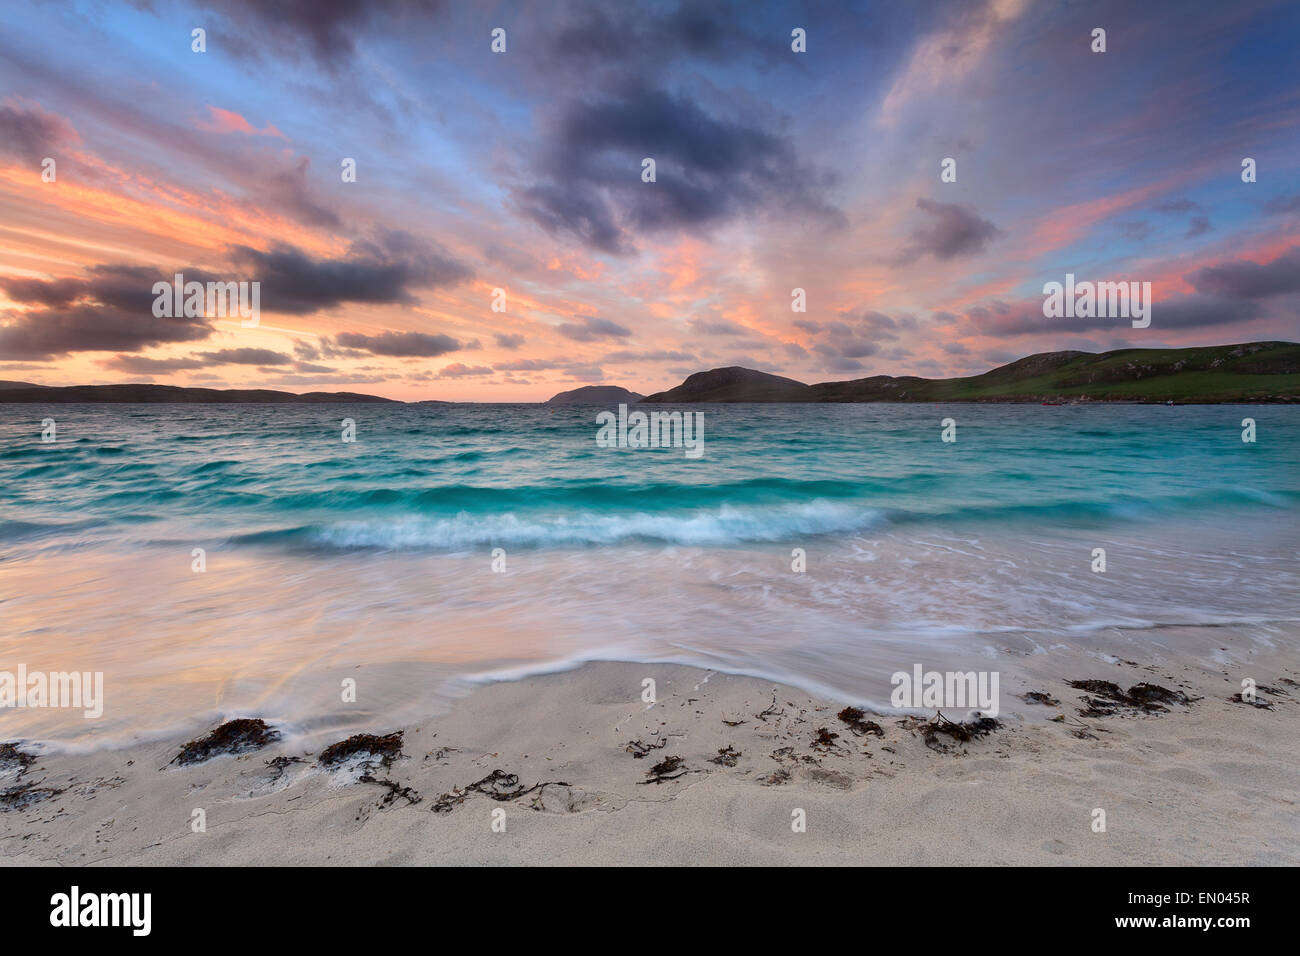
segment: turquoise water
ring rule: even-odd
[[[299,733],[397,727],[439,711],[474,678],[542,672],[585,660],[672,661],[771,678],[858,703],[885,705],[895,669],[1012,667],[1028,655],[1076,653],[1207,662],[1294,647],[1300,616],[1300,408],[1249,406],[704,406],[704,451],[597,447],[596,409],[525,405],[171,406],[0,406],[0,669],[103,671],[108,704],[97,722],[46,709],[0,712],[6,739],[24,736],[64,746],[99,746],[256,713]],[[360,675],[366,692],[355,705],[339,703],[339,678]],[[1255,418],[1257,441],[1241,442],[1242,418]],[[56,418],[56,442],[40,442],[44,418]],[[941,421],[955,419],[957,442],[941,442]],[[356,442],[341,442],[343,418],[355,420]],[[1097,548],[1106,550],[1106,573],[1092,570]]]
[[[1294,520],[1300,503],[1300,412],[1293,408],[1212,406],[707,406],[704,456],[692,461],[679,449],[596,448],[595,409],[528,406],[359,406],[6,406],[0,436],[0,542],[35,548],[210,538],[242,547],[287,547],[305,550],[362,548],[454,552],[496,547],[594,547],[635,541],[718,546],[911,525],[954,528],[982,524],[1022,527],[1046,521],[1100,525],[1175,516],[1194,523],[1207,515],[1240,511]],[[40,444],[40,418],[55,415],[58,441]],[[940,441],[940,420],[951,415],[957,423],[957,442]],[[1257,420],[1257,442],[1241,442],[1241,418]],[[355,443],[340,440],[343,418],[357,422]]]

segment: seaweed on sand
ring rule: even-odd
[[[62,794],[67,788],[38,787],[30,783],[25,783],[11,787],[0,792],[0,811],[23,810],[32,805]]]
[[[1044,692],[1030,691],[1021,696],[1028,703],[1045,705],[1046,706],[1059,706],[1060,700]]]
[[[178,754],[171,762],[185,766],[204,762],[216,756],[228,754],[237,754],[259,749],[278,739],[281,735],[259,718],[240,718],[223,723],[206,736],[186,743]]]
[[[387,792],[381,799],[381,806],[391,806],[398,797],[405,798],[410,806],[421,802],[421,796],[410,787],[401,786],[396,781],[376,778],[367,773],[358,778],[360,782],[375,784],[387,788]]]
[[[523,796],[551,785],[566,787],[572,786],[564,781],[540,782],[526,788],[520,784],[518,775],[496,769],[489,775],[462,788],[456,788],[437,797],[430,808],[434,813],[447,813],[462,803],[472,793],[483,794],[498,802],[513,801]]]
[[[863,736],[869,733],[883,738],[884,734],[883,728],[876,722],[865,720],[865,712],[855,707],[846,707],[837,714],[838,719],[847,724],[850,730],[857,736]]]
[[[738,759],[742,754],[729,745],[719,749],[716,756],[708,759],[712,762],[721,766],[732,767],[736,766]]]
[[[1232,695],[1229,699],[1230,702],[1241,703],[1246,703],[1251,705],[1258,709],[1264,709],[1273,710],[1273,704],[1258,697],[1251,699],[1247,699],[1240,693]]]
[[[272,774],[267,782],[274,783],[280,780],[287,771],[290,766],[295,763],[303,763],[302,758],[295,756],[281,755],[272,759],[265,761],[265,765],[272,769]]]
[[[817,749],[826,752],[838,746],[835,742],[839,737],[838,733],[830,732],[828,728],[823,727],[816,730],[816,735],[810,745],[813,749]]]
[[[646,774],[648,779],[639,783],[645,785],[652,783],[657,784],[678,778],[691,771],[684,767],[684,760],[679,756],[668,756],[650,769]]]
[[[1183,693],[1145,682],[1134,684],[1126,692],[1113,682],[1100,680],[1068,680],[1067,684],[1073,688],[1086,691],[1091,697],[1086,696],[1082,698],[1086,706],[1079,714],[1092,718],[1110,716],[1125,710],[1153,713],[1167,712],[1169,704],[1189,705],[1194,699]]]
[[[385,768],[390,767],[394,760],[403,758],[402,745],[404,732],[400,730],[386,735],[358,734],[333,744],[323,750],[317,760],[321,766],[334,767],[360,754],[364,754],[368,758],[365,762],[368,766],[371,759],[378,758],[381,765]]]
[[[668,744],[668,737],[657,738],[657,741],[647,744],[638,739],[634,740],[628,742],[625,748],[625,752],[631,753],[635,758],[639,759],[643,758],[653,750],[663,749]]]
[[[967,743],[987,735],[1002,726],[997,720],[986,716],[981,716],[971,721],[963,722],[955,722],[947,718],[937,710],[935,718],[923,726],[923,739],[927,747],[938,752],[950,752],[950,747],[939,740],[939,734],[947,736],[953,742]]]
[[[0,744],[0,771],[8,771],[17,765],[18,769],[17,777],[21,778],[38,759],[35,755],[21,750],[16,742]]]

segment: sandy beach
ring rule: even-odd
[[[535,864],[757,865],[766,864],[1294,865],[1299,862],[1300,690],[1294,642],[1238,659],[1226,633],[1216,660],[1119,660],[1103,654],[1026,654],[1003,669],[998,727],[967,740],[942,731],[932,712],[854,715],[844,704],[764,681],[685,666],[597,662],[563,672],[479,686],[440,716],[406,727],[364,727],[356,732],[400,737],[372,743],[325,766],[328,745],[352,736],[321,730],[319,748],[272,742],[261,748],[179,765],[185,737],[84,754],[49,752],[21,742],[0,763],[0,861],[7,865],[167,864],[204,865],[490,865]],[[1067,681],[1109,681],[1122,690],[1147,683],[1187,697],[1145,711],[1069,685]],[[1243,674],[1261,685],[1256,704],[1233,699]],[[655,680],[656,703],[641,702],[644,679]],[[1105,811],[1105,832],[1096,832],[1097,809]]]

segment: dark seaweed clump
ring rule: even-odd
[[[19,778],[38,760],[36,756],[19,749],[17,744],[13,742],[0,744],[0,771],[7,771],[17,766]]]
[[[729,745],[726,747],[719,749],[715,757],[709,758],[710,762],[723,766],[730,767],[736,766],[739,758],[742,754]]]
[[[226,722],[206,736],[186,743],[178,754],[171,762],[185,766],[204,762],[216,756],[227,754],[236,754],[259,749],[278,739],[281,735],[259,718],[242,718]]]
[[[318,763],[325,767],[334,767],[361,753],[368,758],[378,758],[381,765],[386,768],[390,767],[393,761],[402,757],[403,730],[386,735],[358,734],[333,744],[323,750],[318,758]]]
[[[658,739],[654,742],[647,744],[638,739],[628,742],[625,748],[625,751],[632,754],[635,758],[639,759],[643,758],[653,750],[662,749],[668,744],[668,738],[664,737]]]
[[[1113,682],[1100,680],[1071,680],[1066,683],[1073,688],[1085,691],[1094,696],[1082,698],[1086,707],[1079,713],[1086,717],[1107,717],[1128,709],[1146,713],[1156,713],[1167,712],[1169,704],[1189,705],[1194,700],[1185,694],[1146,682],[1135,684],[1126,692]]]
[[[64,793],[66,789],[60,789],[48,787],[37,787],[32,784],[28,783],[14,786],[0,792],[0,811],[22,810],[31,805]]]
[[[675,779],[689,772],[684,766],[683,758],[679,756],[668,756],[650,769],[646,774],[648,779],[640,783],[645,784],[654,783],[656,784]]]
[[[883,738],[884,734],[883,728],[879,724],[872,721],[865,720],[865,714],[861,709],[854,707],[846,707],[837,714],[838,719],[847,724],[852,732],[859,737],[869,733]]]
[[[828,728],[823,727],[816,730],[816,735],[809,745],[813,748],[828,751],[837,746],[835,740],[839,738],[839,734],[829,731]]]
[[[923,740],[928,748],[941,752],[949,752],[951,743],[968,743],[991,733],[1002,725],[993,718],[981,716],[967,722],[955,722],[943,716],[941,712],[936,712],[935,718],[923,726]],[[950,739],[948,744],[940,740],[940,734]]]
[[[1023,694],[1023,699],[1028,703],[1045,705],[1046,706],[1059,706],[1060,700],[1044,692],[1031,691]]]

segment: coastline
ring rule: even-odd
[[[323,749],[280,740],[250,752],[175,765],[184,737],[89,753],[35,752],[35,762],[0,761],[0,865],[164,865],[765,864],[1294,865],[1300,858],[1295,794],[1300,792],[1300,674],[1295,668],[1296,633],[1285,640],[1236,660],[1224,633],[1224,655],[1211,660],[1163,656],[1140,662],[1069,651],[1023,655],[1003,668],[999,727],[966,741],[926,732],[934,712],[867,714],[854,726],[840,715],[844,704],[766,681],[681,665],[600,662],[542,676],[482,685],[455,703],[449,713],[401,727],[365,727],[374,736],[401,731],[400,757],[362,751],[327,768],[321,765]],[[1065,680],[1155,683],[1191,699],[1146,713],[1120,708],[1104,716],[1081,716],[1087,694]],[[1230,700],[1243,669],[1256,675],[1266,707]],[[645,677],[656,680],[658,702],[648,707],[639,697]],[[807,832],[792,832],[792,812],[805,811]],[[1107,812],[1107,832],[1093,832],[1094,810]],[[1025,700],[1031,690],[1059,700],[1055,706]],[[203,812],[206,832],[193,831],[196,809]]]

